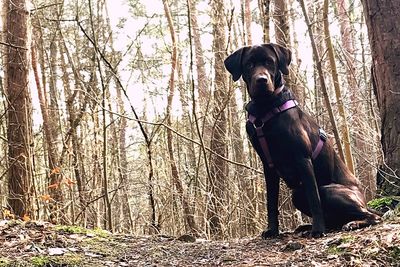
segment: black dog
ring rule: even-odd
[[[305,214],[313,218],[311,236],[316,237],[323,236],[326,229],[339,229],[350,230],[378,223],[381,218],[367,208],[365,199],[359,188],[358,181],[335,152],[330,141],[312,118],[301,110],[297,104],[291,91],[284,84],[282,73],[286,75],[289,73],[288,67],[291,61],[291,51],[276,44],[265,44],[257,46],[249,46],[241,48],[226,58],[225,65],[235,82],[242,76],[252,101],[246,106],[249,116],[246,126],[247,132],[253,146],[263,162],[267,189],[268,228],[262,234],[263,238],[273,237],[279,235],[278,214],[279,179],[281,176],[292,191],[292,200],[295,207]]]

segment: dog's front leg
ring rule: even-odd
[[[325,229],[325,225],[321,203],[318,188],[311,159],[309,158],[302,158],[296,161],[297,171],[299,175],[304,188],[307,200],[313,220],[311,236],[314,237],[320,237],[324,235]]]
[[[262,238],[265,239],[278,236],[279,234],[279,227],[278,214],[279,216],[278,208],[279,186],[279,177],[274,169],[271,169],[267,167],[264,167],[264,172],[266,183],[267,192],[266,196],[267,201],[268,223],[268,228],[262,232]]]

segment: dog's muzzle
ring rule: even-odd
[[[255,81],[257,85],[264,85],[268,84],[270,77],[267,77],[269,76],[264,74],[260,74],[255,76]]]
[[[252,81],[252,83],[250,95],[254,97],[260,96],[273,93],[274,90],[273,85],[270,74],[260,73],[254,75]]]

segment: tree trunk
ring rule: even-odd
[[[190,19],[191,29],[194,47],[195,49],[196,68],[197,76],[198,90],[200,102],[200,108],[205,111],[208,105],[210,93],[208,86],[208,81],[205,68],[204,55],[201,40],[201,36],[198,23],[197,15],[197,11],[193,3],[193,0],[188,0],[188,4],[191,9],[189,13]]]
[[[261,22],[263,31],[263,42],[265,43],[269,43],[270,41],[270,4],[271,0],[259,0],[258,3],[260,11]]]
[[[400,58],[400,19],[400,6],[398,1],[390,0],[383,1],[363,0],[365,18],[368,30],[372,54],[372,77],[381,117],[381,140],[384,157],[384,163],[380,169],[377,182],[379,193],[383,195],[400,195],[400,133],[400,70],[399,66]]]
[[[275,37],[277,44],[278,44],[285,47],[290,47],[290,40],[289,21],[289,17],[290,17],[287,4],[287,0],[275,0],[274,3],[274,10],[275,32]]]
[[[359,92],[356,79],[357,75],[355,62],[356,62],[355,56],[354,41],[354,34],[352,34],[352,29],[350,21],[350,14],[348,14],[348,5],[347,0],[337,0],[338,9],[339,23],[342,40],[342,43],[345,54],[345,61],[347,65],[347,70],[346,75],[351,97],[352,103],[354,106],[353,108],[356,112],[358,103],[363,103],[360,101],[356,101],[358,100],[356,97]]]
[[[244,0],[244,17],[245,31],[246,39],[245,37],[246,42],[245,45],[252,45],[252,40],[251,27],[252,17],[250,7],[250,0]]]
[[[181,179],[179,175],[178,168],[175,159],[173,151],[173,139],[171,130],[167,130],[167,146],[171,171],[172,179],[182,206],[185,223],[189,232],[196,233],[197,229],[192,211],[191,211],[187,197],[184,191]],[[174,27],[170,10],[168,5],[167,0],[163,0],[165,14],[167,18],[171,36],[172,42],[171,69],[169,84],[169,92],[167,102],[166,123],[170,126],[172,125],[171,116],[172,101],[174,96],[175,86],[175,71],[177,63],[177,48],[176,35]]]
[[[8,156],[9,166],[8,175],[9,195],[8,202],[14,214],[21,217],[33,211],[31,200],[31,187],[33,167],[31,149],[33,145],[32,134],[31,111],[31,98],[29,90],[28,46],[28,24],[29,14],[27,9],[25,0],[7,0],[5,3],[5,29],[6,43],[9,44],[5,49],[5,84],[8,106],[7,112],[8,118],[8,128],[7,135],[9,146]]]
[[[118,126],[119,131],[118,142],[118,168],[120,177],[120,181],[122,185],[122,195],[123,200],[122,205],[123,214],[120,215],[123,217],[127,214],[130,221],[126,223],[132,233],[134,226],[131,207],[129,201],[128,191],[129,187],[128,182],[128,164],[126,147],[127,147],[126,137],[127,125],[127,119],[125,115],[126,111],[125,112],[124,102],[122,98],[122,93],[123,89],[118,82],[118,80],[114,74],[113,76],[116,86],[116,92],[118,111],[122,116],[120,118],[120,122]],[[114,46],[114,40],[113,33],[111,27],[110,19],[108,9],[106,4],[105,6],[106,18],[110,44],[110,46],[113,56],[113,66],[117,61],[116,59],[120,60],[120,56],[117,56]]]
[[[350,171],[354,174],[355,172],[353,158],[351,148],[351,143],[349,130],[347,122],[346,113],[343,102],[343,97],[342,97],[338,74],[336,66],[335,56],[330,34],[328,16],[328,0],[324,0],[323,13],[323,19],[325,40],[331,69],[331,73],[335,92],[338,108],[339,114],[341,118],[343,141],[344,150],[345,156],[345,162]]]
[[[213,39],[213,47],[215,59],[215,85],[213,98],[214,104],[212,113],[215,120],[211,138],[211,150],[224,157],[227,155],[226,134],[226,117],[227,93],[227,75],[223,63],[226,56],[225,16],[224,11],[224,4],[222,0],[212,0]],[[210,157],[210,178],[207,183],[209,195],[209,202],[207,218],[208,218],[210,232],[213,237],[220,238],[223,234],[222,224],[221,219],[223,212],[224,193],[227,179],[227,167],[226,162],[219,157],[212,155]]]
[[[275,0],[274,3],[275,33],[276,43],[280,45],[289,49],[292,49],[292,44],[290,36],[290,24],[289,20],[291,16],[289,10],[287,0]],[[298,69],[294,61],[292,61],[291,68],[289,75],[285,76],[285,81],[289,88],[290,87],[299,101],[303,102],[304,97],[304,93],[301,89],[301,87],[297,86],[296,77],[298,77]]]
[[[31,62],[37,88],[40,105],[43,121],[44,134],[46,142],[47,148],[48,163],[49,187],[50,195],[52,199],[55,203],[54,211],[58,212],[60,207],[62,206],[63,198],[61,187],[61,170],[59,166],[57,166],[58,162],[56,147],[53,136],[52,131],[51,123],[48,112],[48,108],[45,91],[42,88],[39,78],[39,74],[37,66],[36,47],[32,41],[31,50]],[[60,216],[55,217],[64,217],[66,214],[60,214]],[[57,220],[53,220],[54,223],[59,221]]]

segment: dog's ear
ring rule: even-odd
[[[291,62],[292,54],[290,50],[282,46],[275,44],[271,43],[266,45],[270,46],[273,50],[274,50],[277,56],[279,63],[279,68],[283,74],[288,75],[289,73],[289,66]]]
[[[248,48],[249,47],[242,47],[227,57],[224,62],[226,68],[232,75],[233,80],[235,81],[239,80],[243,72],[242,67],[242,58],[245,52]]]

